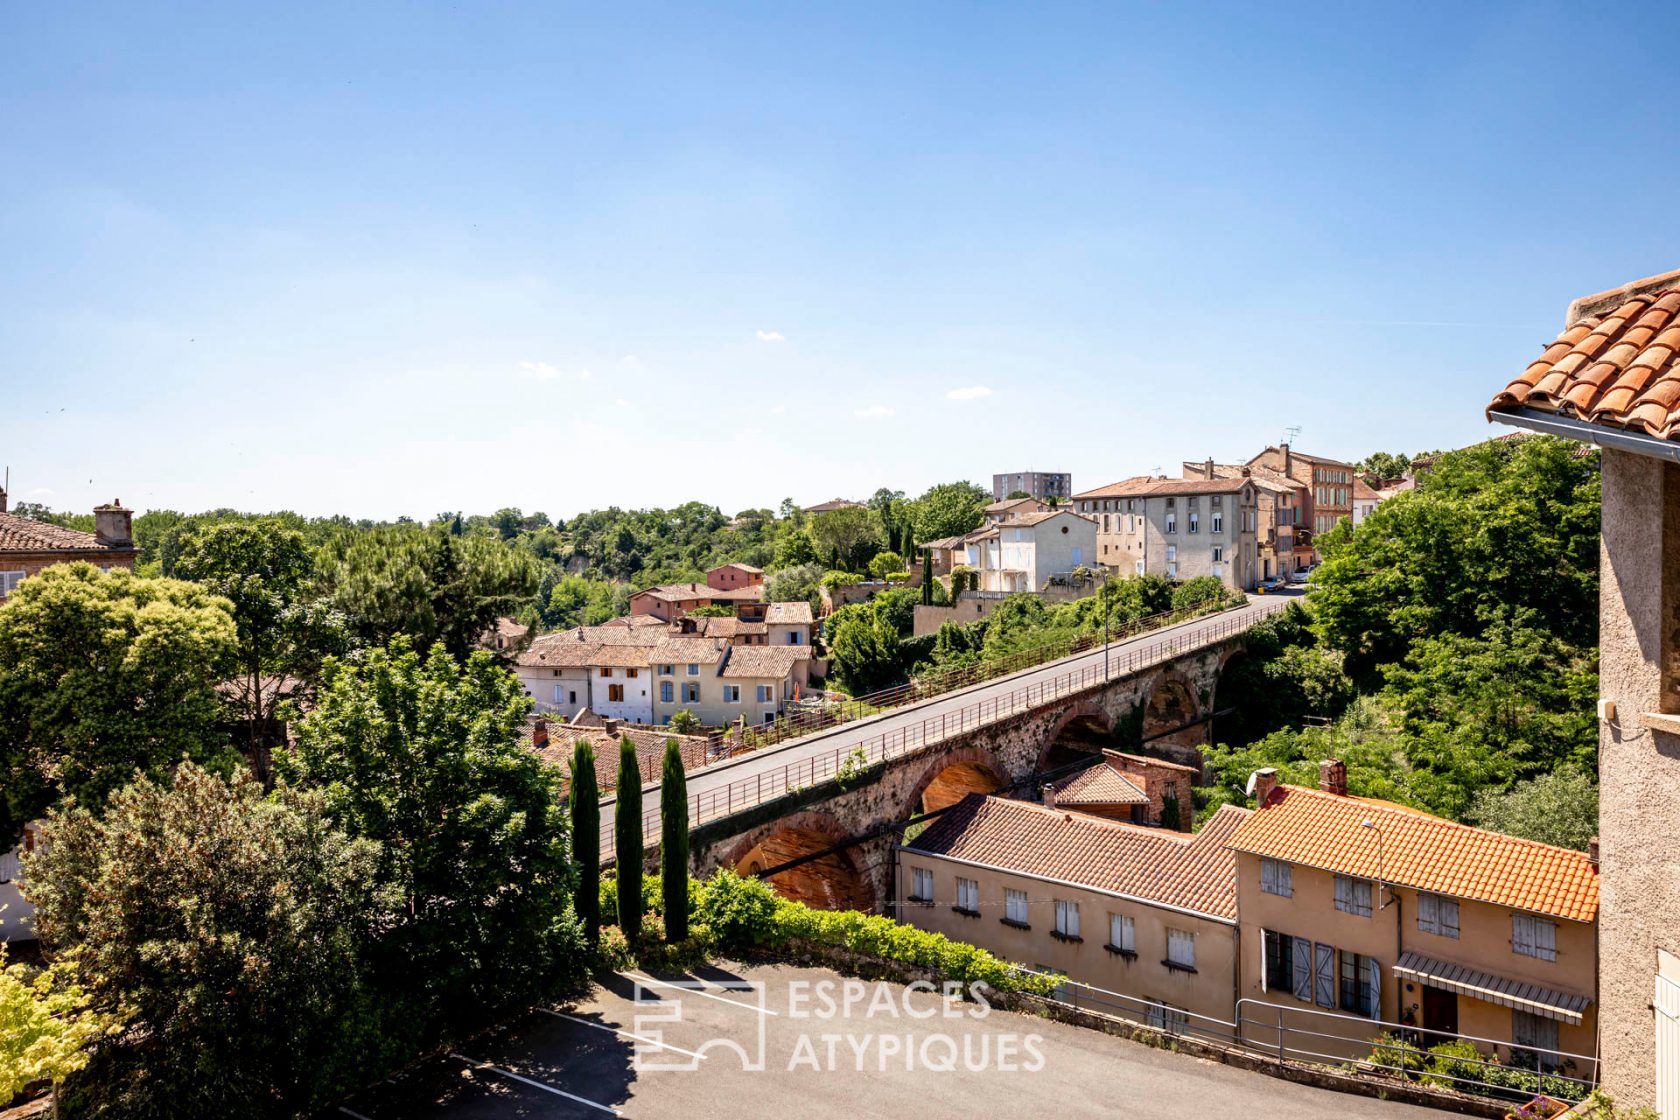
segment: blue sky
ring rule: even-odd
[[[0,9],[0,446],[17,497],[82,511],[115,495],[136,508],[234,507],[382,516],[516,505],[555,514],[702,499],[732,511],[1020,469],[1070,469],[1080,488],[1210,455],[1237,460],[1299,425],[1302,449],[1343,456],[1464,444],[1489,434],[1480,408],[1555,333],[1571,297],[1679,266],[1680,129],[1664,87],[1680,13],[1656,4],[1607,28],[1576,5],[902,5],[634,6],[630,5],[9,4]]]

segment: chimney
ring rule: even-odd
[[[539,749],[547,746],[549,742],[549,736],[547,723],[545,719],[539,718],[534,721],[531,740],[534,748]]]
[[[1340,796],[1346,796],[1348,792],[1347,785],[1346,767],[1342,761],[1334,759],[1321,760],[1319,787],[1324,792]]]
[[[1267,799],[1277,786],[1278,782],[1277,769],[1268,767],[1256,771],[1251,775],[1250,789],[1255,799],[1256,808],[1264,807]]]
[[[1281,445],[1284,456],[1284,461],[1283,470],[1285,474],[1290,474],[1292,466],[1292,457],[1291,446],[1287,441]]]
[[[1054,786],[1047,782],[1042,788],[1042,801],[1045,806],[1051,808],[1055,808],[1056,802],[1056,796]]]
[[[8,499],[6,490],[0,487],[0,513],[4,513],[8,511]]]
[[[1205,460],[1203,477],[1210,480],[1214,478],[1214,462],[1211,456]]]
[[[99,543],[120,548],[129,548],[133,547],[132,528],[132,511],[122,506],[118,498],[111,503],[94,508],[96,536]]]
[[[1594,870],[1597,871],[1600,865],[1600,839],[1597,835],[1589,840],[1588,855],[1589,861]]]
[[[603,720],[603,727],[607,734],[616,736],[619,722],[617,718],[607,718]]]

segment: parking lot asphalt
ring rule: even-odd
[[[1153,1117],[1175,1114],[1291,1120],[1441,1117],[1433,1110],[1312,1088],[1095,1032],[891,984],[852,980],[822,969],[756,965],[713,969],[683,978],[631,972],[609,977],[586,1000],[533,1012],[417,1070],[360,1094],[336,1111],[355,1120],[495,1120],[618,1116],[664,1120],[774,1116],[791,1120],[853,1120],[858,1117],[912,1116],[917,1120],[976,1116]]]

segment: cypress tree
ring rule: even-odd
[[[931,606],[934,602],[934,576],[931,555],[931,549],[924,549],[922,559],[923,571],[922,576],[921,599],[922,605]]]
[[[620,763],[616,793],[615,846],[617,869],[617,903],[619,927],[633,945],[640,937],[643,908],[642,891],[644,847],[641,796],[641,778],[635,745],[628,735],[620,742]]]
[[[578,883],[574,907],[583,925],[588,943],[593,947],[599,943],[600,912],[599,899],[600,865],[600,805],[593,747],[587,740],[577,740],[571,762],[570,811],[574,860],[578,869]]]
[[[670,737],[666,744],[661,783],[662,855],[662,893],[667,941],[680,942],[688,936],[688,840],[688,808],[685,770],[678,741]]]

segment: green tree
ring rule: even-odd
[[[571,764],[569,801],[575,861],[578,869],[575,906],[587,943],[593,948],[599,945],[600,915],[599,895],[600,877],[600,807],[594,748],[587,739],[575,741]]]
[[[1011,501],[1025,499],[1030,499],[1032,496],[1028,491],[1017,489],[1008,493],[1004,498]]]
[[[822,567],[814,562],[776,570],[767,574],[764,587],[764,596],[767,602],[786,602],[805,601],[815,603],[819,594],[823,572]]]
[[[869,604],[852,604],[841,608],[830,615],[825,627],[830,656],[832,674],[855,697],[888,687],[901,677],[903,672],[898,646],[899,636],[893,625]]]
[[[278,681],[288,678],[313,680],[326,656],[344,654],[347,644],[342,617],[316,604],[308,588],[314,559],[302,533],[272,519],[224,522],[199,528],[185,537],[173,566],[176,577],[196,582],[230,602],[238,637],[237,661],[241,669],[239,707],[248,727],[247,754],[254,760],[283,693]]]
[[[776,549],[773,562],[775,567],[784,569],[807,565],[820,566],[821,554],[808,530],[801,528],[790,532],[781,539]]]
[[[1226,596],[1226,588],[1220,580],[1212,576],[1199,576],[1186,581],[1174,590],[1172,594],[1171,606],[1173,610],[1188,610],[1218,602]]]
[[[1470,819],[1480,827],[1561,847],[1585,851],[1598,830],[1599,791],[1593,779],[1583,771],[1570,767],[1518,782],[1508,789],[1488,788],[1477,792],[1469,814]]]
[[[1362,474],[1367,474],[1386,481],[1398,480],[1404,477],[1410,470],[1411,458],[1406,455],[1378,451],[1371,454],[1357,464],[1357,470]]]
[[[290,792],[265,800],[257,782],[243,775],[232,784],[187,762],[163,785],[144,777],[112,795],[102,816],[80,807],[53,811],[43,830],[44,842],[27,861],[38,932],[49,950],[79,946],[75,977],[95,1006],[132,1008],[133,1028],[99,1046],[91,1063],[65,1086],[65,1110],[77,1116],[123,1118],[250,1115],[279,1117],[311,1113],[394,1059],[362,963],[366,933],[394,918],[376,883],[379,845],[349,837],[325,821],[323,795]]]
[[[626,735],[620,742],[620,759],[615,808],[615,852],[617,872],[618,924],[626,937],[633,945],[640,936],[643,912],[642,892],[644,843],[641,796],[642,781],[635,743]]]
[[[868,563],[868,571],[871,576],[878,580],[886,578],[889,574],[903,571],[907,567],[904,558],[896,552],[890,551],[883,551],[876,554]]]
[[[93,809],[138,771],[158,777],[185,756],[229,772],[239,762],[219,724],[223,708],[216,686],[231,666],[238,636],[227,602],[192,583],[144,578],[120,569],[105,574],[85,562],[53,567],[20,584],[0,606],[0,850],[14,845],[25,825],[67,794]]]
[[[666,936],[670,942],[683,941],[688,935],[689,844],[688,839],[689,818],[685,768],[678,741],[672,738],[667,740],[661,778],[662,870],[661,878]]]
[[[405,900],[396,918],[380,938],[376,963],[384,990],[401,993],[408,1017],[422,1034],[475,1021],[580,977],[584,956],[581,931],[572,908],[573,882],[561,774],[525,745],[526,718],[532,703],[516,677],[481,650],[462,663],[437,645],[424,658],[402,637],[389,646],[327,663],[315,708],[296,725],[294,752],[277,758],[277,768],[297,785],[325,790],[328,816],[339,828],[381,843],[380,879]]]
[[[692,711],[688,709],[679,709],[670,718],[669,725],[673,731],[680,735],[689,735],[698,733],[703,726],[698,716]]]
[[[328,601],[345,615],[354,634],[366,643],[382,645],[403,634],[419,649],[440,642],[453,657],[463,658],[476,649],[498,618],[515,615],[532,601],[538,589],[538,563],[532,555],[497,540],[476,536],[455,537],[440,529],[394,527],[341,535],[325,544],[318,557],[318,574]]]
[[[77,949],[71,949],[43,969],[7,962],[7,945],[0,941],[0,1101],[10,1101],[32,1083],[47,1081],[56,1089],[66,1077],[86,1067],[95,1044],[121,1030],[127,1013],[94,1007],[92,995],[76,980]]]
[[[913,503],[913,512],[918,538],[923,542],[967,533],[979,527],[984,519],[983,509],[991,501],[990,492],[971,482],[953,482],[933,486]]]
[[[861,570],[883,545],[884,536],[879,514],[867,507],[847,507],[817,514],[810,518],[809,531],[819,554],[837,555],[847,570]]]
[[[934,589],[936,582],[934,574],[934,567],[931,554],[931,549],[924,549],[922,557],[922,577],[921,604],[929,606],[934,605],[935,597]]]

